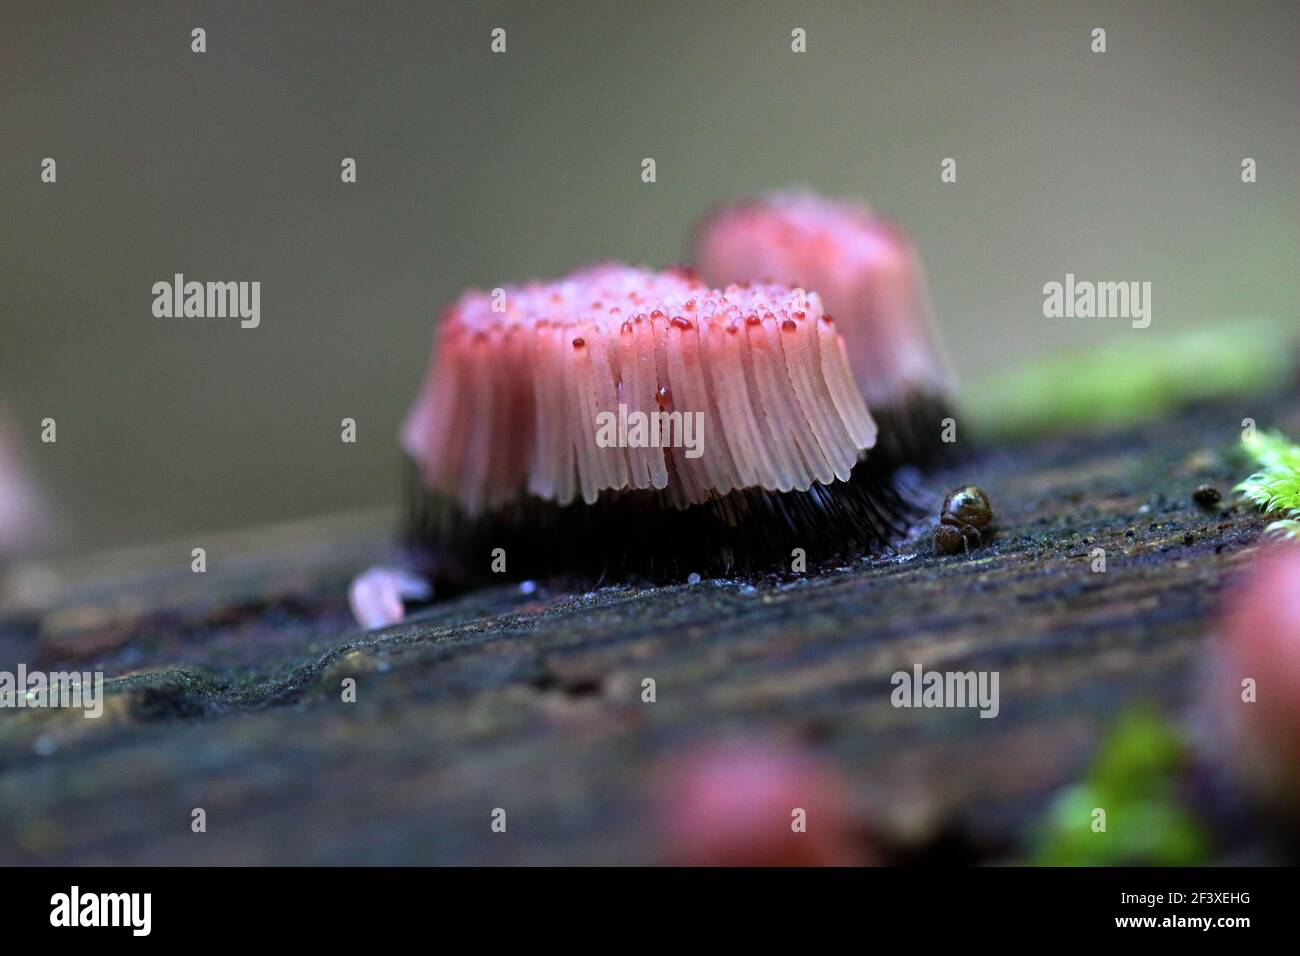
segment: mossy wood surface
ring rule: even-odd
[[[1249,468],[1236,452],[1244,417],[1300,435],[1300,400],[1290,394],[1201,405],[1119,434],[1060,437],[988,449],[926,482],[936,512],[946,489],[973,481],[986,489],[998,514],[996,539],[972,554],[939,558],[928,542],[934,518],[894,555],[800,576],[655,588],[613,586],[578,594],[545,582],[527,596],[513,583],[438,602],[399,626],[367,634],[352,625],[344,600],[350,575],[388,556],[395,516],[356,515],[11,573],[0,618],[0,669],[103,670],[109,679],[106,713],[97,721],[69,711],[0,709],[0,863],[128,864],[658,862],[668,858],[654,802],[672,791],[674,767],[695,745],[740,734],[793,741],[843,770],[859,810],[897,859],[1017,859],[1053,792],[1084,769],[1099,733],[1127,705],[1145,701],[1176,715],[1195,706],[1199,664],[1222,592],[1250,558],[1266,520],[1228,494]],[[999,671],[1002,712],[990,721],[973,710],[904,710],[890,706],[890,675],[920,662],[926,669]],[[1194,504],[1191,492],[1204,482],[1217,484],[1225,501],[1209,511]],[[508,833],[491,833],[490,813],[499,806],[508,811]],[[207,573],[192,573],[190,548],[207,547]],[[357,682],[357,702],[343,703],[341,685],[350,676]],[[640,701],[644,677],[655,678],[657,702]],[[191,832],[191,813],[206,810],[207,833]],[[1093,548],[1106,550],[1106,573],[1092,572]]]

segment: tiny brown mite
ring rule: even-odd
[[[968,546],[966,536],[954,526],[942,524],[934,531],[934,544],[937,551],[944,554],[955,554],[967,550]]]
[[[959,527],[968,526],[978,529],[985,528],[993,518],[993,511],[987,495],[978,486],[968,485],[953,491],[945,498],[940,516],[941,523]]]
[[[1193,494],[1193,499],[1199,506],[1208,508],[1218,504],[1221,499],[1220,493],[1216,487],[1210,484],[1202,484],[1196,488]]]
[[[992,521],[993,511],[986,494],[977,486],[969,485],[955,490],[946,496],[940,515],[940,525],[935,534],[935,546],[941,553],[952,554],[968,550],[972,545],[977,546],[982,542],[981,530]]]

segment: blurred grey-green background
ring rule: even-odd
[[[396,503],[401,487],[396,429],[421,377],[437,309],[464,287],[554,274],[601,257],[660,265],[684,259],[691,225],[712,202],[790,184],[865,198],[913,232],[926,260],[939,322],[966,383],[1033,356],[1126,336],[1157,336],[1254,315],[1293,321],[1298,312],[1297,61],[1300,8],[1293,2],[1026,3],[934,2],[861,3],[617,2],[233,3],[7,0],[0,15],[0,397],[20,420],[27,457],[67,529],[61,545],[72,550],[177,537],[330,511]],[[198,280],[260,280],[262,326],[244,331],[236,320],[154,318],[151,286],[179,272]],[[1133,331],[1123,319],[1044,319],[1042,285],[1065,277],[1152,282],[1153,326]],[[357,158],[358,183],[340,183],[342,157]],[[958,182],[940,183],[940,160],[957,158]],[[341,418],[358,420],[358,443],[340,442]],[[39,443],[40,420],[57,420],[57,444]],[[489,52],[492,28],[507,29],[507,53]],[[1242,157],[1258,161],[1258,183],[1241,183]],[[42,158],[57,159],[58,183],[40,182]],[[1107,53],[1090,52],[1092,28],[1107,29]],[[658,182],[641,183],[642,158],[656,158]],[[207,53],[190,52],[192,28],[207,30]],[[807,30],[808,53],[791,53],[793,28]]]

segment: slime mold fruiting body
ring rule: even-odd
[[[877,428],[850,371],[844,343],[817,295],[768,284],[709,288],[688,270],[652,271],[608,263],[560,279],[465,294],[442,316],[427,377],[402,429],[402,442],[416,469],[410,540],[418,565],[436,581],[455,585],[502,570],[511,577],[642,575],[661,580],[787,567],[793,547],[805,548],[810,561],[862,554],[896,535],[906,508],[887,481],[867,472],[863,458],[876,442]]]
[[[831,200],[810,194],[782,194],[738,202],[715,210],[698,228],[693,256],[706,282],[721,283],[759,280],[780,282],[817,292],[843,335],[851,370],[882,432],[877,455],[895,463],[922,462],[942,452],[944,420],[948,418],[953,377],[938,344],[919,256],[907,235],[858,204]]]

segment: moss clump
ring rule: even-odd
[[[1173,336],[1126,335],[1124,341],[1007,370],[963,393],[963,405],[981,434],[1005,438],[1025,438],[1054,431],[1094,427],[1116,427],[1156,418],[1185,403],[1265,389],[1279,385],[1291,371],[1295,346],[1291,333],[1278,325],[1262,322],[1231,323],[1222,327]]]
[[[1243,439],[1243,446],[1259,469],[1239,484],[1234,489],[1259,507],[1267,514],[1276,514],[1281,517],[1266,527],[1265,534],[1292,540],[1300,539],[1300,447],[1276,432],[1265,433],[1251,433]]]
[[[1177,796],[1178,776],[1187,762],[1183,742],[1165,720],[1140,710],[1122,717],[1105,738],[1084,780],[1060,793],[1041,826],[1033,863],[1049,866],[1196,865],[1207,861],[1210,842],[1200,822],[1185,809]]]

